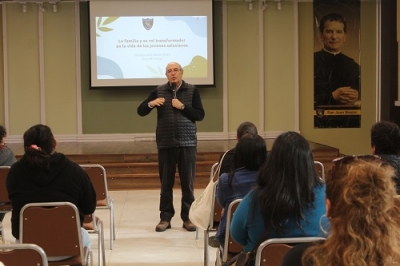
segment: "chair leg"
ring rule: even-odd
[[[93,266],[93,254],[91,250],[87,251],[89,252],[86,262],[84,266]],[[81,265],[79,264],[80,265],[75,265],[77,266]],[[73,264],[72,266],[74,266]]]
[[[93,266],[93,253],[91,252],[90,251],[89,262],[90,260],[89,265],[92,266]]]
[[[204,230],[204,266],[209,266],[209,249],[208,244],[209,244],[208,242],[209,232],[208,230]]]
[[[109,202],[110,210],[110,250],[114,249],[113,248],[113,242],[115,239],[115,231],[114,214],[114,208],[112,199],[111,198]]]
[[[99,229],[98,227],[99,232],[98,239],[99,247],[98,254],[99,266],[104,266],[106,265],[105,256],[104,238],[103,224],[102,220],[99,224]]]
[[[102,233],[100,227],[100,223],[102,222],[99,222],[98,225],[99,229],[98,227],[98,266],[103,266],[102,256],[101,255],[102,251],[101,242],[101,235]]]
[[[222,256],[222,253],[219,247],[216,252],[216,257],[215,266],[222,266],[222,258],[221,260]]]
[[[115,219],[114,210],[114,206],[112,203],[112,224],[113,240],[117,239],[116,238],[115,225]]]
[[[198,240],[198,233],[199,229],[196,225],[195,241],[196,240]]]

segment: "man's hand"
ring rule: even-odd
[[[181,110],[183,105],[184,104],[177,99],[172,99],[172,106],[177,109]]]
[[[337,89],[332,93],[333,98],[343,104],[354,104],[358,99],[358,91],[349,87],[341,87]]]
[[[151,101],[147,104],[149,104],[149,107],[153,108],[154,107],[163,105],[165,102],[165,98],[159,97],[161,98],[154,99],[156,100]]]

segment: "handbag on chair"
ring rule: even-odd
[[[215,185],[218,181],[218,177],[220,172],[221,164],[225,156],[228,151],[226,151],[223,155],[220,161],[212,179],[210,181],[207,186],[198,198],[195,199],[191,205],[189,212],[189,218],[191,222],[199,228],[206,230],[210,227],[210,217],[213,213],[214,210],[212,202],[213,202],[215,195],[214,191]]]
[[[223,264],[221,265],[224,266],[250,266],[255,259],[257,250],[260,245],[267,237],[270,231],[270,228],[267,228],[264,232],[262,236],[260,238],[257,243],[251,251],[247,252],[242,251],[231,259]]]
[[[255,259],[255,250],[253,250],[249,252],[241,252],[236,255],[229,260],[223,263],[222,262],[222,266],[250,266],[252,261]]]

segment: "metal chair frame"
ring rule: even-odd
[[[280,266],[283,258],[286,253],[292,248],[291,244],[295,244],[311,242],[319,241],[326,239],[323,237],[293,237],[291,238],[273,238],[266,240],[260,244],[257,250],[255,260],[255,266]],[[268,264],[268,259],[265,254],[267,248],[273,248],[274,262]]]
[[[12,208],[11,203],[8,196],[8,192],[6,186],[6,180],[8,172],[9,172],[10,166],[0,166],[0,213],[7,213],[12,211]],[[4,245],[5,243],[5,234],[3,226],[1,222],[0,223],[0,230],[2,237],[2,241]]]
[[[0,261],[4,263],[5,265],[10,266],[30,265],[41,266],[48,266],[47,256],[42,248],[35,244],[4,244],[0,246]]]
[[[98,248],[98,266],[102,266],[106,264],[105,254],[104,241],[104,235],[103,224],[102,220],[93,213],[92,215],[85,215],[84,223],[83,224],[83,228],[87,230],[90,234],[97,234],[98,236],[97,242]]]
[[[230,235],[230,227],[233,216],[235,211],[242,199],[236,199],[230,203],[227,212],[226,226],[225,237],[225,241],[224,246],[217,249],[216,260],[216,265],[221,265],[229,260],[229,254],[237,254],[241,252],[243,248],[241,245],[234,241]]]
[[[20,212],[20,232],[19,239],[20,243],[31,243],[41,246],[46,253],[48,257],[68,256],[65,259],[57,261],[48,261],[49,266],[62,265],[77,265],[92,266],[92,254],[91,250],[83,246],[81,235],[81,228],[78,209],[75,205],[69,202],[48,202],[46,203],[30,203],[25,205]]]
[[[107,180],[106,170],[102,165],[98,164],[79,164],[86,172],[90,178],[96,191],[97,203],[96,209],[100,210],[101,209],[105,209],[109,210],[110,214],[110,250],[112,250],[114,241],[116,237],[115,229],[114,214],[114,208],[113,199],[109,195]],[[92,172],[94,170],[100,170],[100,173],[96,173]]]
[[[325,181],[325,169],[323,163],[319,161],[314,161],[314,163],[316,167],[318,174],[320,174],[320,177],[324,183]]]

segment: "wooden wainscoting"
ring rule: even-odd
[[[133,142],[123,141],[121,142],[70,142],[58,143],[57,151],[65,154],[73,161],[79,164],[100,164],[106,169],[108,181],[109,190],[153,189],[159,189],[160,185],[157,160],[157,149],[155,141],[149,141]],[[195,188],[205,188],[209,181],[210,171],[211,167],[219,158],[222,153],[236,145],[236,140],[228,140],[214,141],[199,141],[197,149],[197,158],[195,184]],[[340,156],[339,149],[312,142],[309,142],[313,151],[314,159],[323,163],[325,167],[325,173],[327,173],[331,167],[331,160]],[[9,144],[8,146],[13,150],[19,160],[23,153],[22,144]],[[268,150],[273,146],[274,139],[266,139]],[[177,174],[175,186],[179,188],[179,178]]]

